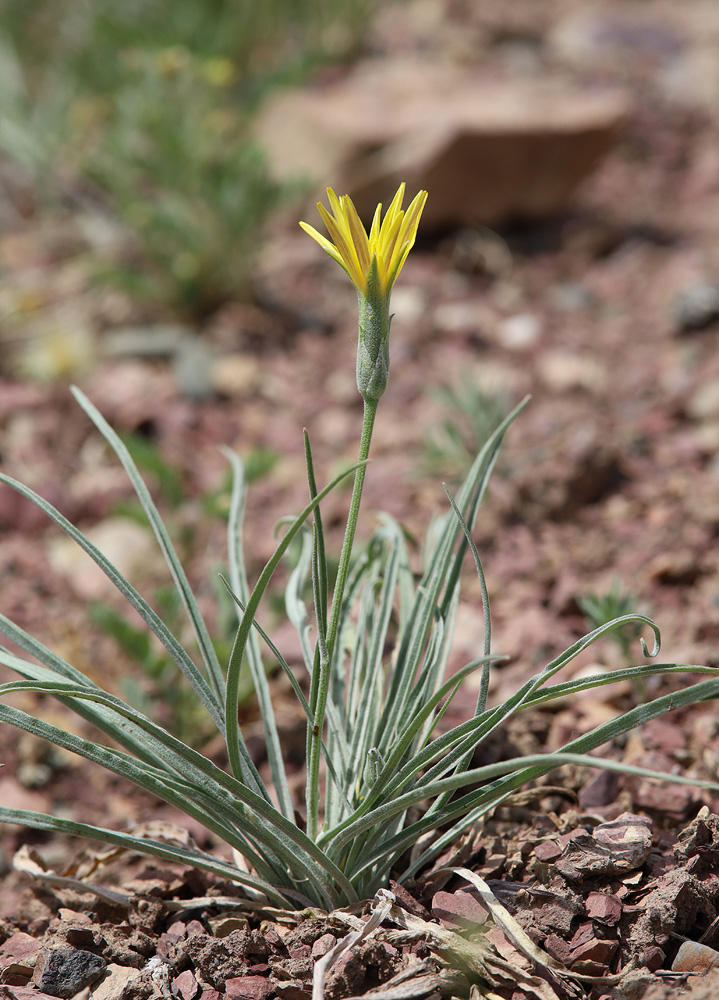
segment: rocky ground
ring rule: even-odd
[[[719,666],[719,351],[719,129],[711,113],[711,88],[718,75],[709,8],[697,2],[681,13],[658,1],[600,8],[598,31],[573,3],[444,5],[438,21],[424,3],[378,18],[369,43],[373,58],[438,49],[463,66],[471,57],[490,80],[555,77],[571,88],[602,83],[621,88],[630,109],[619,140],[572,199],[549,219],[428,231],[410,256],[393,299],[392,376],[381,409],[359,532],[366,537],[376,511],[389,510],[417,537],[445,502],[440,480],[456,484],[473,442],[471,408],[438,397],[440,387],[478,386],[491,402],[473,397],[474,413],[533,398],[509,434],[475,533],[490,587],[495,649],[510,656],[493,677],[491,697],[498,701],[586,630],[579,599],[620,585],[662,628],[662,660]],[[16,222],[0,238],[6,359],[0,386],[1,468],[39,491],[92,536],[144,593],[159,595],[168,582],[149,531],[134,517],[129,486],[60,379],[48,385],[20,375],[18,341],[33,343],[36,378],[76,349],[61,330],[84,331],[90,363],[72,375],[115,427],[149,445],[148,474],[214,630],[230,635],[212,580],[225,558],[222,519],[228,493],[222,443],[238,450],[257,472],[248,503],[251,576],[271,553],[275,521],[306,502],[301,428],[309,428],[321,481],[354,460],[360,415],[354,379],[355,302],[346,279],[295,226],[278,222],[261,256],[254,305],[229,304],[199,328],[164,324],[115,293],[94,290],[87,276],[84,220],[69,210]],[[502,808],[459,849],[461,863],[487,882],[501,913],[462,878],[428,878],[396,891],[396,907],[381,929],[334,965],[325,986],[329,997],[465,995],[474,981],[502,998],[613,998],[714,997],[718,981],[705,971],[719,959],[719,798],[707,792],[567,768]],[[1,898],[0,990],[7,997],[73,996],[93,983],[92,997],[272,1000],[309,997],[314,962],[358,926],[359,912],[289,914],[241,901],[237,888],[191,873],[79,848],[64,838],[5,828]],[[141,699],[168,725],[193,727],[187,703],[162,694],[167,675],[151,677],[101,627],[88,625],[88,602],[114,603],[113,593],[34,508],[5,488],[0,491],[2,612],[116,693]],[[1,802],[121,828],[152,822],[186,825],[179,815],[115,779],[7,729],[0,734]],[[719,775],[717,707],[707,703],[648,724],[608,752],[618,761],[713,780]],[[637,694],[627,683],[525,719],[486,751],[498,756],[543,751],[635,704]],[[456,637],[456,664],[472,656],[481,635],[477,584],[468,576]],[[605,643],[582,655],[575,669],[609,669],[622,663],[619,647]],[[279,681],[275,692],[288,747],[296,742],[297,709]],[[117,895],[78,894],[77,886],[48,879],[47,870],[112,886]],[[324,520],[336,545],[348,496],[328,497]],[[248,696],[242,724],[262,764],[256,710]],[[297,644],[278,616],[274,636],[290,659]],[[57,720],[65,715],[28,697],[21,704]],[[202,827],[189,824],[198,844],[215,847]],[[444,423],[463,444],[448,444]]]

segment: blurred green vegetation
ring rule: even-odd
[[[293,190],[270,179],[263,156],[251,138],[252,118],[261,100],[272,87],[299,82],[321,64],[349,59],[360,43],[372,0],[123,0],[4,0],[0,12],[0,151],[19,165],[38,202],[54,199],[90,204],[117,223],[122,249],[98,275],[123,283],[135,294],[192,317],[202,317],[228,299],[248,296],[253,258],[266,218]]]
[[[615,580],[610,588],[603,592],[591,593],[577,597],[577,604],[584,615],[587,626],[591,629],[595,629],[624,616],[647,613],[640,606],[639,600],[635,594],[624,591],[620,580]],[[633,663],[633,648],[639,638],[643,627],[641,622],[632,621],[623,623],[607,633],[607,637],[612,640],[619,646],[624,660],[630,667]]]
[[[433,393],[440,414],[424,440],[421,457],[421,472],[435,478],[439,477],[451,482],[459,480],[476,455],[509,412],[511,406],[508,394],[499,387],[483,386],[480,377],[465,371],[459,375],[454,383],[440,386]]]

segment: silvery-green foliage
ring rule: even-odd
[[[599,625],[551,661],[501,705],[488,706],[490,671],[500,658],[492,653],[489,603],[482,568],[471,532],[504,435],[524,404],[514,411],[487,441],[443,517],[428,534],[417,576],[402,526],[385,516],[361,553],[352,562],[330,651],[323,647],[328,630],[329,578],[320,510],[321,501],[352,469],[317,491],[308,439],[306,445],[310,500],[299,516],[287,523],[276,550],[252,588],[243,561],[244,477],[241,460],[229,452],[234,481],[228,528],[228,587],[238,607],[238,631],[228,665],[221,664],[171,539],[126,447],[86,397],[77,390],[76,398],[121,460],[153,529],[194,632],[195,646],[192,655],[135,589],[78,529],[36,493],[3,474],[0,481],[28,497],[89,554],[133,607],[188,680],[211,721],[224,736],[230,765],[226,771],[119,698],[109,695],[77,669],[0,614],[0,629],[26,656],[0,648],[0,661],[21,677],[0,687],[0,720],[48,740],[130,780],[202,823],[227,848],[215,854],[34,812],[0,807],[0,820],[97,839],[202,868],[239,883],[283,907],[313,904],[331,908],[370,896],[393,875],[401,880],[415,875],[482,816],[523,785],[564,763],[583,763],[636,775],[663,776],[591,755],[592,750],[664,712],[719,695],[716,669],[668,663],[638,666],[555,683],[554,677],[590,644],[624,625],[642,625],[652,637],[652,657],[659,652],[659,632],[651,620],[633,613]],[[707,677],[638,707],[567,743],[560,751],[472,767],[474,751],[513,714],[611,682],[651,675],[692,672]],[[322,766],[307,801],[317,813],[300,821],[290,789],[266,668],[268,659],[285,672],[306,717],[308,746],[316,738],[314,710],[320,693],[326,703],[321,738]],[[289,664],[262,626],[259,607],[275,570],[295,538],[298,554],[284,594],[287,612],[300,637],[303,665]],[[463,568],[468,554],[479,576],[484,606],[478,613],[479,646],[474,659],[452,674],[447,673]],[[47,693],[99,729],[110,741],[108,745],[83,738],[4,703],[17,690]],[[250,668],[262,716],[271,783],[266,785],[250,755],[237,718],[242,663]],[[479,694],[465,721],[444,732],[437,724],[464,679],[479,670]],[[323,656],[330,659],[325,679],[318,679],[317,664]],[[230,847],[249,862],[242,869],[230,860]],[[673,775],[666,780],[691,783],[691,778]]]

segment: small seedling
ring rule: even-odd
[[[624,624],[615,626],[606,636],[619,646],[625,665],[631,666],[633,659],[632,651],[641,632],[641,625],[638,621],[627,620],[628,616],[637,614],[639,602],[634,594],[622,591],[621,583],[616,579],[611,588],[603,593],[588,594],[577,599],[577,603],[584,614],[588,626],[594,630],[619,619],[625,619]],[[638,695],[644,702],[647,697],[646,687],[643,681],[637,677],[634,683]]]
[[[460,480],[473,458],[501,423],[511,408],[506,393],[500,389],[484,387],[480,376],[473,376],[465,372],[454,385],[443,385],[435,393],[435,398],[443,412],[440,422],[434,427],[423,444],[423,470],[428,474],[450,481]]]

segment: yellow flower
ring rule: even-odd
[[[414,243],[420,219],[427,197],[427,191],[420,191],[405,212],[401,207],[406,184],[402,182],[382,221],[381,219],[382,204],[378,204],[368,236],[349,195],[338,198],[331,188],[327,189],[332,214],[319,202],[318,208],[333,243],[307,223],[301,222],[301,227],[345,270],[360,294],[366,294],[373,258],[376,263],[376,271],[380,294],[387,297]]]

